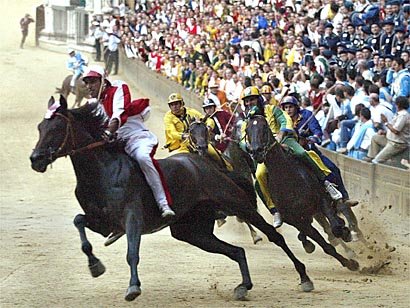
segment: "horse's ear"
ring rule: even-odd
[[[60,104],[61,108],[66,109],[67,109],[67,102],[66,98],[62,95],[60,95],[60,99],[58,100],[60,100]]]
[[[55,100],[53,96],[51,96],[48,102],[48,107],[49,109],[51,105],[52,106],[54,104]]]

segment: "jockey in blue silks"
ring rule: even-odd
[[[68,49],[69,58],[67,62],[67,68],[73,72],[73,76],[70,82],[70,86],[72,91],[74,90],[76,80],[84,73],[85,68],[87,65],[87,59],[81,55],[82,54],[72,49]]]
[[[316,147],[316,144],[320,144],[323,133],[320,125],[315,116],[311,111],[304,109],[300,109],[297,99],[296,98],[292,100],[283,100],[281,103],[281,108],[292,118],[295,131],[299,134],[299,141],[306,150],[312,150],[318,155],[325,165],[331,172],[326,179],[331,182],[337,185],[343,197],[343,202],[349,206],[354,206],[358,204],[358,202],[349,199],[349,195],[343,182],[339,168]]]

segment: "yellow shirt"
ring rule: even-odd
[[[165,128],[166,146],[170,152],[178,149],[185,150],[186,148],[186,152],[189,152],[187,145],[188,145],[188,140],[182,140],[182,134],[188,130],[190,119],[195,118],[199,119],[203,117],[200,112],[192,108],[185,107],[185,115],[180,117],[175,116],[170,110],[165,114],[164,119]]]

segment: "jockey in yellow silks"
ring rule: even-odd
[[[168,103],[170,110],[165,114],[164,119],[166,143],[165,148],[167,148],[171,154],[186,153],[190,153],[190,145],[188,129],[190,124],[193,120],[202,118],[203,116],[199,111],[185,106],[182,96],[178,93],[169,94]],[[208,152],[213,160],[217,162],[222,162],[228,170],[232,170],[231,164],[226,161],[218,150],[209,144],[208,147]],[[211,128],[213,127],[213,121],[210,117],[206,122],[207,126]]]
[[[334,188],[325,178],[331,172],[323,163],[316,153],[312,154],[307,152],[297,141],[297,135],[293,128],[293,122],[287,113],[283,111],[277,106],[273,106],[268,104],[264,105],[258,89],[252,86],[245,89],[242,95],[242,100],[245,106],[245,113],[248,117],[254,114],[259,114],[265,116],[272,132],[278,142],[284,144],[291,149],[292,153],[303,161],[312,168],[319,180],[324,184],[326,189],[333,199],[337,200],[342,198],[341,193]],[[275,207],[270,195],[268,188],[268,178],[266,165],[263,163],[257,165],[256,176],[258,182],[267,206],[274,217],[273,227],[277,228],[281,226],[282,222],[280,214]],[[242,136],[245,136],[246,120],[242,127]]]

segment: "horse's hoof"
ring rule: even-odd
[[[97,277],[98,277],[104,273],[106,269],[105,268],[105,267],[99,259],[95,264],[91,265],[89,265],[89,269],[91,273],[92,277],[96,278]]]
[[[300,284],[301,290],[304,292],[310,292],[314,290],[314,285],[312,281],[308,280],[309,281],[306,281]]]
[[[258,235],[254,237],[253,240],[253,241],[255,245],[259,242],[263,240],[264,239],[260,236]]]
[[[341,238],[343,235],[343,228],[341,227],[334,227],[336,228],[332,228],[332,232],[335,237],[337,238]]]
[[[134,286],[129,286],[126,293],[125,298],[125,300],[130,301],[132,301],[140,295],[141,293],[142,292],[140,287],[136,285],[132,285]]]
[[[237,300],[242,300],[240,301],[246,300],[247,292],[248,294],[248,289],[243,285],[238,285],[234,290],[234,299]]]
[[[308,241],[303,242],[303,247],[306,253],[310,253],[309,254],[314,252],[315,250],[315,246],[311,241],[307,240]]]
[[[344,242],[351,242],[352,240],[352,236],[350,230],[346,227],[344,227],[342,231],[342,235],[341,237]]]
[[[359,268],[360,266],[358,262],[352,259],[350,259],[347,265],[347,268],[352,271],[356,271],[360,269]]]

